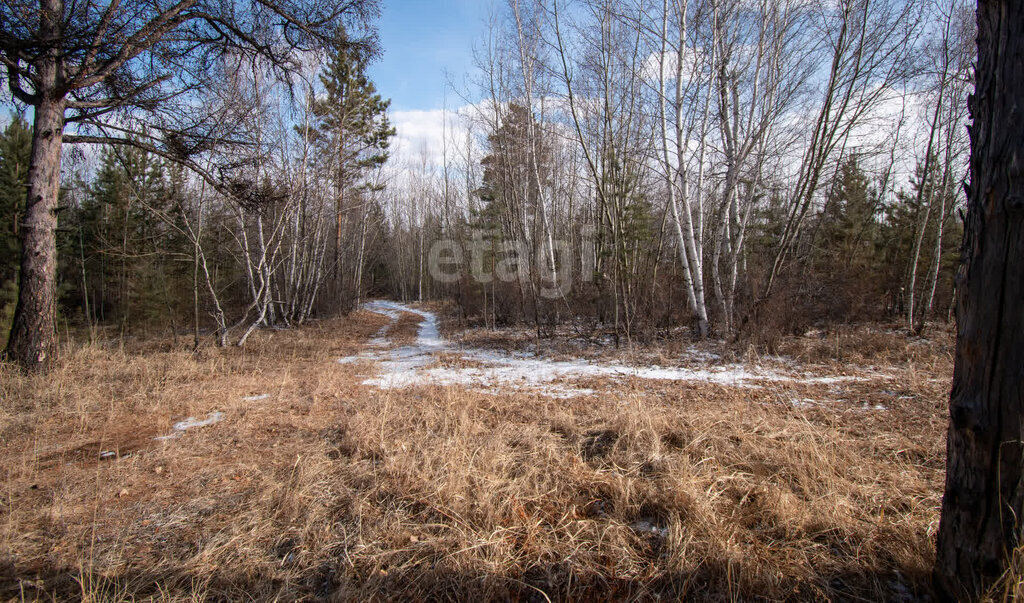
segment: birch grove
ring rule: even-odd
[[[914,316],[908,327],[942,317],[953,287],[948,257],[959,227],[952,219],[962,200],[953,186],[964,174],[962,105],[969,74],[970,29],[961,4],[878,0],[823,2],[712,0],[554,0],[546,2],[509,1],[492,25],[480,74],[484,133],[474,141],[451,141],[481,150],[486,165],[505,164],[501,210],[518,217],[506,223],[501,235],[528,244],[526,263],[537,268],[525,283],[488,283],[492,298],[458,299],[463,315],[493,325],[496,289],[535,293],[541,278],[557,278],[554,232],[576,243],[580,267],[592,247],[593,274],[582,272],[558,308],[571,322],[608,330],[619,341],[684,325],[696,337],[729,336],[777,318],[787,330],[843,314],[842,307],[875,308],[844,319]],[[839,278],[823,259],[837,244],[832,212],[842,212],[858,248],[872,247],[867,267],[878,272],[853,283]],[[558,149],[576,159],[557,163],[545,179],[575,183],[570,199],[548,196],[557,189],[540,179],[538,148]],[[505,321],[552,322],[552,313],[536,295],[506,312]],[[493,141],[521,126],[526,158]],[[480,195],[467,195],[456,219],[472,225]],[[839,181],[854,166],[863,174],[863,192],[849,191]],[[481,190],[492,191],[497,175],[484,171]],[[863,194],[868,212],[840,195]],[[893,256],[908,270],[896,278],[890,269]],[[594,233],[587,248],[582,231]],[[531,210],[535,228],[523,222]],[[540,246],[527,232],[545,238]]]
[[[117,320],[128,333],[147,315],[177,335],[189,324],[195,344],[208,334],[220,345],[243,344],[258,328],[283,328],[351,309],[371,297],[451,301],[460,321],[492,328],[521,323],[541,338],[565,329],[622,345],[681,333],[692,338],[745,337],[762,343],[830,321],[895,320],[917,334],[931,321],[949,319],[966,158],[966,95],[971,86],[973,23],[963,0],[507,0],[498,4],[475,53],[476,69],[455,93],[462,105],[440,110],[440,140],[393,155],[389,104],[366,75],[376,49],[356,44],[332,56],[317,56],[287,85],[239,62],[204,100],[217,117],[210,138],[235,140],[244,122],[245,143],[216,153],[192,140],[185,171],[145,130],[126,139],[149,175],[112,163],[103,168],[130,186],[87,175],[71,211],[62,218],[78,242],[62,244],[66,310],[94,327]],[[153,262],[128,240],[131,228],[173,239]],[[108,140],[76,132],[75,141],[98,145]]]

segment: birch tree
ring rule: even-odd
[[[823,2],[819,5],[819,29],[816,33],[821,39],[828,66],[824,75],[816,115],[809,130],[796,181],[789,193],[787,215],[760,298],[765,299],[771,292],[780,273],[790,258],[806,217],[812,208],[823,176],[830,161],[842,156],[851,134],[892,91],[903,85],[913,73],[910,49],[916,39],[920,17],[917,3],[889,0],[841,0],[837,3]]]
[[[925,319],[933,304],[938,277],[938,267],[941,263],[943,233],[954,206],[954,183],[958,180],[964,141],[961,133],[966,116],[966,97],[969,84],[972,55],[969,46],[972,32],[963,1],[935,1],[933,10],[940,18],[937,24],[939,31],[927,49],[927,77],[931,80],[926,91],[929,113],[926,118],[928,135],[919,171],[916,204],[922,210],[914,226],[913,245],[908,262],[906,285],[905,315],[908,329],[918,334],[923,330]],[[918,276],[926,233],[930,222],[934,222],[934,240],[932,256],[925,286],[921,291],[925,298],[918,303]]]

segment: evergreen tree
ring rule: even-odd
[[[885,207],[880,237],[882,244],[882,279],[892,300],[891,311],[903,313],[909,279],[908,275],[915,260],[915,246],[920,238],[921,244],[916,261],[918,274],[916,294],[920,296],[927,280],[922,276],[934,260],[934,245],[940,219],[943,227],[941,247],[942,259],[939,278],[942,303],[947,303],[952,297],[952,280],[958,258],[957,249],[963,233],[961,221],[955,219],[952,210],[956,205],[956,187],[942,183],[942,170],[933,169],[929,178],[923,178],[924,159],[916,165],[915,174],[911,179],[911,190],[899,190],[894,201]],[[938,157],[932,157],[933,166],[938,163]]]
[[[599,238],[608,244],[598,246],[599,258],[607,259],[607,265],[596,276],[597,289],[604,294],[606,304],[612,304],[617,316],[621,315],[626,336],[631,339],[634,335],[634,321],[638,315],[637,305],[641,300],[638,290],[642,287],[640,265],[646,257],[654,232],[652,209],[639,187],[639,175],[636,163],[629,158],[617,153],[613,147],[606,153],[601,185],[605,193],[600,197],[608,206],[602,211],[601,228]],[[612,278],[609,284],[615,291],[609,292],[603,282],[603,273]]]
[[[327,95],[313,102],[312,107],[316,122],[316,129],[309,133],[319,148],[330,172],[334,187],[336,216],[334,274],[336,295],[342,296],[342,277],[347,273],[357,273],[359,268],[343,268],[343,250],[349,238],[347,212],[361,206],[359,186],[366,172],[383,164],[388,158],[387,150],[396,131],[390,124],[386,113],[391,101],[383,99],[365,72],[374,56],[373,49],[363,44],[345,44],[331,57],[321,79]],[[366,218],[363,210],[358,222]],[[346,34],[342,31],[340,36],[343,40]]]
[[[807,303],[797,311],[807,317],[847,320],[876,315],[883,297],[879,276],[883,268],[878,248],[882,205],[878,191],[872,184],[856,156],[851,156],[842,163],[831,184],[823,208],[816,218],[805,275],[803,282],[792,282],[792,287],[800,291],[801,303]]]
[[[76,212],[75,223],[66,225],[65,230],[74,231],[79,239],[67,245],[76,250],[79,261],[73,270],[80,274],[63,274],[61,280],[75,285],[75,294],[65,295],[65,305],[81,305],[83,311],[88,307],[91,321],[115,321],[128,330],[136,317],[142,322],[151,322],[169,315],[173,323],[176,303],[172,298],[173,275],[176,271],[172,258],[175,249],[183,249],[185,245],[180,236],[160,222],[153,210],[170,216],[175,188],[166,173],[165,163],[149,153],[128,147],[104,149],[100,167],[86,197]]]
[[[842,164],[821,216],[821,227],[819,233],[818,249],[823,252],[824,260],[837,269],[871,272],[876,268],[876,246],[879,224],[878,218],[881,206],[878,192],[873,189],[856,156],[852,156]]]
[[[17,273],[20,260],[19,226],[23,211],[27,190],[27,181],[31,147],[31,133],[26,122],[16,115],[0,136],[0,325],[5,337],[13,312],[13,308],[17,295]]]
[[[481,164],[484,169],[482,186],[478,193],[485,206],[484,213],[500,217],[505,236],[512,238],[525,235],[522,224],[524,217],[534,211],[539,200],[540,192],[531,173],[533,168],[528,147],[529,122],[535,119],[524,105],[511,103],[497,130],[488,135],[489,154],[482,159]],[[546,181],[552,172],[550,147],[538,139],[536,151],[533,155],[539,163],[537,167],[542,181]]]
[[[611,205],[610,212],[619,234],[618,249],[614,252],[625,271],[632,272],[637,249],[651,241],[654,235],[654,228],[652,206],[639,188],[639,175],[636,166],[618,156],[613,150],[609,152],[605,162],[604,182],[605,196]]]
[[[537,179],[547,187],[553,170],[551,146],[542,136],[533,141],[534,153],[530,152],[530,129],[537,130],[535,118],[526,106],[512,102],[508,107],[498,128],[489,134],[487,140],[488,154],[480,161],[483,168],[482,185],[477,191],[482,207],[474,214],[472,226],[480,232],[483,242],[490,247],[483,259],[485,266],[489,264],[526,267],[525,273],[532,273],[530,244],[540,242],[539,205],[542,201]],[[499,323],[512,322],[526,316],[532,316],[536,323],[538,306],[533,288],[518,280],[514,282],[491,282],[491,318]],[[506,245],[517,244],[528,255],[524,256],[507,251]],[[526,298],[525,290],[530,290],[531,300]]]
[[[390,124],[387,116],[390,100],[383,99],[366,73],[373,55],[365,45],[349,45],[338,51],[330,60],[320,79],[326,90],[326,97],[313,102],[313,110],[318,122],[320,147],[333,158],[334,176],[343,188],[357,181],[366,170],[383,164],[388,158],[387,150],[396,130]]]

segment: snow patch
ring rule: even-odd
[[[403,312],[409,312],[422,317],[415,344],[387,350],[374,350],[338,359],[341,364],[369,361],[377,362],[378,376],[366,379],[363,384],[384,388],[403,388],[428,385],[471,387],[487,393],[501,393],[513,388],[528,388],[548,397],[567,398],[595,394],[594,390],[555,382],[585,378],[637,378],[651,380],[709,383],[745,388],[760,388],[766,383],[796,382],[815,384],[834,384],[867,379],[859,376],[796,376],[759,368],[753,369],[737,364],[710,366],[721,359],[718,355],[695,348],[687,349],[687,358],[708,365],[701,368],[649,366],[635,367],[616,362],[598,364],[582,359],[555,361],[541,359],[528,352],[509,353],[473,348],[457,349],[440,336],[437,319],[434,313],[413,308],[397,302],[379,300],[365,304],[362,308],[389,316],[395,320]],[[468,361],[485,366],[463,367],[434,367],[437,352],[448,352]],[[378,343],[376,339],[370,343],[379,349],[385,341]]]
[[[664,539],[668,537],[669,531],[667,527],[660,526],[649,520],[639,520],[629,524],[630,528],[639,534],[653,536]]]
[[[164,441],[179,438],[187,431],[194,428],[204,427],[222,421],[224,417],[223,413],[219,411],[215,411],[208,414],[206,418],[201,420],[194,417],[189,417],[172,425],[172,434],[157,437],[153,439]]]
[[[396,310],[391,302],[381,300],[363,304],[362,309],[366,310],[387,316],[393,320],[397,320],[400,316],[401,310]]]
[[[690,346],[684,353],[687,358],[696,361],[706,363],[712,363],[721,361],[721,356],[715,353],[700,349],[694,346]]]

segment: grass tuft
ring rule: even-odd
[[[716,599],[901,599],[927,597],[942,483],[946,397],[951,365],[941,346],[918,346],[904,336],[864,331],[840,337],[839,354],[813,336],[780,344],[806,368],[854,361],[900,377],[866,382],[776,385],[758,389],[631,380],[603,383],[602,394],[558,401],[523,392],[482,393],[454,386],[385,391],[361,385],[372,365],[335,363],[336,358],[355,354],[389,321],[377,314],[358,312],[291,331],[257,333],[247,348],[209,349],[197,355],[163,340],[73,348],[48,377],[23,376],[8,365],[0,367],[0,599],[160,600],[467,599],[650,599],[658,597]],[[217,411],[225,420],[161,442],[176,421]],[[402,341],[414,338],[416,322],[406,313],[388,335]],[[793,406],[793,400],[814,399],[812,406]],[[673,356],[670,343],[653,353]],[[884,401],[886,411],[863,410]]]

